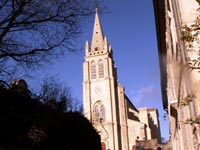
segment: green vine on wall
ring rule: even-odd
[[[194,97],[194,95],[189,95],[185,97],[180,103],[180,104],[182,107],[187,106],[188,106],[190,102],[191,102]]]
[[[191,27],[189,27],[186,25],[182,27],[182,31],[181,34],[182,32],[181,40],[185,42],[193,42],[194,41],[194,37],[191,32],[192,32],[192,31]]]
[[[198,42],[199,45],[200,43],[200,38],[199,40],[200,36],[199,38],[200,32],[200,6],[197,10],[198,14],[196,18],[195,19],[194,23],[190,25],[186,25],[182,27],[182,31],[181,34],[182,32],[181,40],[186,44],[188,49],[190,49],[194,48],[193,43],[194,41]],[[198,70],[196,71],[200,72],[200,50],[198,50],[197,57],[198,58],[192,59],[189,57],[186,58],[187,63],[192,70]],[[199,4],[200,4],[200,0],[196,0]]]
[[[200,125],[200,115],[196,116],[198,117],[193,117],[187,118],[185,122],[182,123],[193,125],[197,124],[195,125]],[[188,104],[196,97],[193,95],[189,95],[187,96],[181,101],[180,105],[183,107],[190,105]]]
[[[200,44],[200,38],[199,40],[200,30],[200,7],[197,10],[198,14],[195,19],[194,23],[190,25],[186,25],[182,27],[182,35],[181,39],[186,45],[188,49],[193,49],[194,47],[193,42],[197,42],[197,44]],[[187,63],[192,70],[198,70],[196,71],[200,72],[200,50],[198,49],[197,57],[194,59],[193,59],[189,57],[186,58]],[[187,121],[183,122],[186,124],[195,125],[200,125],[200,115],[199,115],[195,117],[191,117],[185,120]],[[180,105],[183,107],[188,106],[193,99],[195,98],[194,95],[188,95],[181,101]],[[196,0],[198,3],[200,5],[200,0]]]
[[[200,115],[196,116],[198,117],[192,117],[187,119],[184,123],[186,124],[195,125],[195,124],[200,125]]]
[[[200,72],[200,51],[196,54],[199,56],[195,59],[192,59],[189,57],[186,58],[187,63],[192,70],[198,70],[196,71]]]

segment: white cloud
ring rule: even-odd
[[[158,96],[156,94],[156,90],[154,86],[155,85],[149,85],[149,86],[141,88],[141,89],[135,91],[131,91],[130,96],[132,97],[130,97],[133,103],[136,104],[137,104],[149,101],[150,100],[154,99]]]

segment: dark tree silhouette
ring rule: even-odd
[[[7,87],[2,84],[0,86],[0,149],[2,145],[14,145],[20,147],[41,150],[53,150],[57,149],[62,150],[71,150],[90,149],[101,150],[100,137],[89,121],[83,116],[77,112],[67,112],[52,108],[37,99],[33,99],[31,91],[23,90],[19,90],[23,84],[13,83],[12,86]]]
[[[66,112],[73,111],[77,111],[80,109],[80,105],[78,104],[78,100],[72,97],[71,90],[71,88],[70,87],[65,85],[57,79],[54,77],[50,77],[43,80],[41,91],[40,89],[39,93],[40,93],[38,98],[39,98],[41,102],[42,102],[46,105],[47,105],[53,109],[56,109],[62,111],[68,111]]]
[[[70,109],[71,107],[72,100],[70,88],[71,87],[67,87],[63,85],[57,81],[53,78],[49,78],[51,79],[45,79],[42,85],[42,87],[40,93],[40,99],[42,102],[50,107],[52,107],[52,109],[61,109],[61,111],[65,111],[66,109]],[[69,108],[66,108],[67,107]]]

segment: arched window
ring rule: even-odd
[[[105,121],[105,108],[103,104],[100,106],[100,117],[101,121]]]
[[[91,64],[91,79],[95,79],[96,77],[96,65],[94,61],[92,61]]]
[[[95,107],[95,111],[94,109],[95,113],[94,111],[95,115],[95,120],[99,120],[99,116],[100,118],[99,113],[99,106],[97,104]]]
[[[93,120],[97,123],[100,123],[101,121],[101,123],[105,121],[105,108],[103,104],[102,105],[101,101],[98,101],[94,106],[94,116],[93,114],[94,118]]]
[[[99,60],[98,64],[99,74],[99,78],[103,78],[104,76],[104,70],[103,61],[101,60]]]
[[[100,103],[102,102],[97,102],[94,107],[94,120],[96,123],[100,123],[105,122],[105,108],[103,104]]]

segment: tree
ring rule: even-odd
[[[1,0],[0,3],[0,71],[1,79],[11,77],[21,69],[27,70],[44,65],[44,63],[49,62],[54,58],[58,58],[67,52],[72,52],[76,51],[75,47],[76,41],[75,39],[79,36],[81,32],[81,28],[84,22],[84,18],[94,13],[94,0],[85,0]]]
[[[89,121],[83,116],[77,112],[69,112],[61,111],[57,109],[52,109],[47,105],[43,103],[38,99],[31,97],[31,94],[27,94],[26,90],[20,90],[22,85],[14,83],[11,87],[7,87],[1,84],[0,87],[0,134],[0,149],[2,149],[2,145],[10,145],[19,146],[21,148],[25,148],[41,150],[53,150],[57,149],[62,150],[70,150],[91,149],[100,150],[101,148],[100,137],[95,129]]]
[[[78,111],[78,110],[80,106],[78,103],[78,100],[72,97],[71,90],[71,88],[70,87],[63,84],[53,77],[48,77],[50,78],[45,79],[43,83],[42,84],[41,90],[39,92],[39,97],[38,97],[42,103],[48,106],[52,109],[57,109],[57,110],[69,112],[70,111]]]

